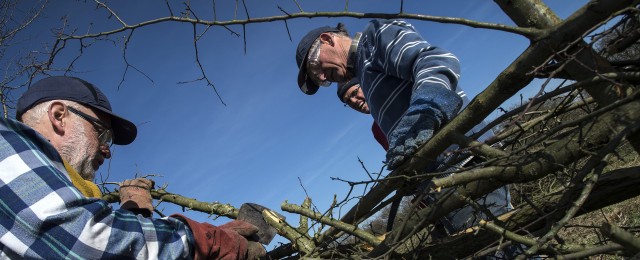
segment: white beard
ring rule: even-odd
[[[80,121],[77,120],[73,122],[73,127],[78,130],[73,133],[65,144],[62,145],[60,152],[62,158],[66,160],[69,165],[74,168],[83,179],[92,181],[95,176],[95,170],[92,163],[95,158],[95,152],[90,152],[90,145],[89,141],[86,137],[85,130]]]

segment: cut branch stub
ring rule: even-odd
[[[263,212],[263,216],[269,225],[273,226],[277,230],[278,234],[282,236],[291,241],[293,245],[301,254],[305,255],[311,253],[315,249],[315,245],[312,240],[308,238],[308,236],[299,233],[298,230],[290,226],[287,222],[280,218],[269,210],[265,209]]]

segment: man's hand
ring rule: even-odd
[[[194,237],[195,241],[194,250],[195,248],[195,259],[256,259],[266,255],[265,249],[258,243],[253,241],[258,231],[258,228],[244,221],[235,220],[226,224],[217,227],[207,223],[202,223],[194,221],[180,214],[175,214],[170,216],[176,218],[186,223],[189,227]]]
[[[120,208],[131,211],[137,214],[141,214],[145,217],[151,217],[154,209],[151,196],[150,191],[154,186],[154,181],[146,178],[138,178],[131,180],[125,180],[120,186]]]
[[[390,171],[395,169],[414,154],[417,150],[420,147],[432,137],[435,129],[434,120],[425,115],[406,115],[401,121],[395,131],[391,134],[389,142],[390,146],[386,156],[387,160],[387,167]]]
[[[235,220],[225,224],[218,227],[220,228],[233,231],[244,237],[248,241],[247,248],[247,259],[254,259],[259,258],[266,255],[266,251],[264,247],[259,243],[259,239],[257,235],[258,231],[257,227],[247,222],[239,220]]]

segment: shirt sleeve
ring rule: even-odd
[[[6,257],[13,258],[68,259],[137,258],[179,259],[192,258],[193,234],[183,222],[172,218],[148,219],[125,210],[113,210],[108,203],[102,200],[84,197],[72,184],[65,173],[59,155],[51,145],[33,130],[16,121],[0,118],[0,199],[0,258]]]
[[[376,43],[378,63],[384,70],[386,75],[392,75],[401,79],[413,82],[410,103],[405,115],[410,117],[414,115],[429,115],[434,122],[435,131],[454,117],[462,106],[462,101],[456,91],[460,70],[459,60],[456,56],[444,49],[431,45],[407,22],[399,20],[392,21],[373,21],[377,34]]]

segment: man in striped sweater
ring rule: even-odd
[[[389,141],[389,149],[387,159],[389,169],[394,169],[410,156],[440,128],[457,114],[462,105],[462,100],[458,94],[457,83],[459,76],[459,63],[457,57],[445,50],[431,45],[424,40],[411,25],[403,21],[392,21],[372,20],[363,32],[351,39],[341,24],[337,28],[323,27],[311,31],[299,44],[296,57],[299,68],[298,85],[305,94],[314,94],[320,86],[328,86],[330,82],[344,82],[356,76],[359,80],[372,116]]]
[[[345,82],[355,77],[360,83],[360,91],[370,113],[388,141],[387,164],[389,169],[394,170],[456,115],[463,105],[464,93],[457,85],[460,72],[459,62],[455,55],[441,48],[430,45],[408,22],[396,20],[372,20],[363,31],[351,38],[341,23],[335,28],[327,26],[313,29],[300,41],[296,53],[296,60],[299,68],[298,85],[305,94],[312,95],[322,86],[329,86],[331,82]],[[480,204],[488,207],[495,216],[505,213],[510,209],[510,196],[505,186],[478,200]],[[475,213],[467,212],[472,208],[466,207],[454,213],[449,231],[458,231],[476,222],[480,218],[488,218],[480,212]],[[425,172],[445,172],[451,168],[441,156],[438,161],[426,168]]]

